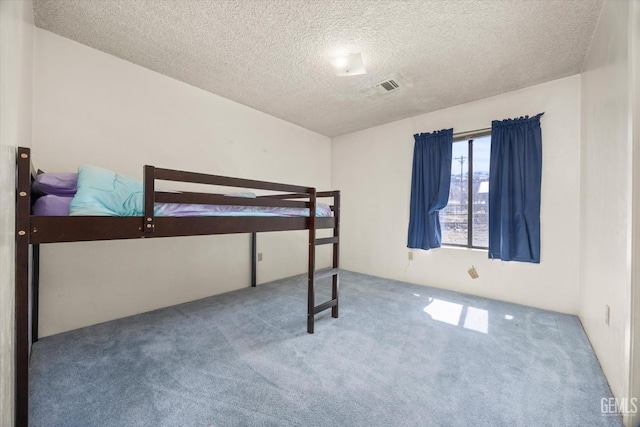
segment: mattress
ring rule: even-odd
[[[273,207],[218,205],[186,204],[161,203],[155,203],[154,215],[161,217],[196,216],[250,216],[273,217],[286,217],[309,216],[309,208]],[[47,195],[37,199],[33,208],[33,214],[37,216],[70,216],[70,207],[73,197]],[[316,217],[331,217],[331,211],[328,205],[318,203],[316,210]],[[83,214],[89,216],[93,215],[104,216],[104,211],[92,212],[86,209]]]

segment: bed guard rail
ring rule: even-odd
[[[218,205],[309,208],[316,205],[316,197],[331,197],[333,194],[316,193],[315,188],[247,179],[182,171],[162,168],[146,165],[144,169],[144,233],[153,233],[155,216],[154,211],[155,203],[209,204]],[[176,192],[155,191],[155,180],[168,181],[262,190],[289,192],[284,194],[261,196],[253,198],[239,197],[231,197],[223,194],[182,191]],[[306,198],[310,201],[289,200],[296,198]],[[311,216],[315,216],[315,212],[311,212]]]

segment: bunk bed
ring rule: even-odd
[[[16,426],[28,426],[28,373],[30,346],[38,338],[39,244],[70,242],[244,233],[251,233],[251,286],[256,286],[256,245],[258,232],[309,230],[307,287],[307,333],[313,333],[315,315],[331,307],[331,317],[338,318],[340,191],[317,192],[315,188],[167,169],[145,166],[143,182],[143,216],[41,216],[32,214],[36,196],[31,187],[37,173],[31,162],[30,148],[18,147],[16,159],[16,265],[15,275],[16,345]],[[154,208],[161,203],[276,208],[296,208],[304,210],[304,216],[158,216]],[[269,191],[278,193],[246,198],[214,193],[157,191],[155,181],[167,181]],[[332,277],[332,295],[330,300],[316,306],[314,287],[317,279]],[[316,271],[315,258],[316,246],[332,244],[333,258],[331,267]],[[328,198],[332,200],[330,216],[322,217],[317,216],[318,198]],[[316,238],[316,229],[333,229],[332,237]]]

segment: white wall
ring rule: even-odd
[[[350,270],[568,313],[577,313],[579,245],[579,194],[580,76],[576,75],[544,84],[334,138],[332,142],[332,184],[343,193],[341,252],[342,267]],[[490,127],[492,120],[535,114],[543,111],[547,113],[541,118],[543,145],[543,172],[541,214],[541,264],[489,260],[486,251],[445,247],[429,251],[414,250],[414,261],[408,262],[407,236],[413,145],[413,134],[454,127],[454,133]],[[467,271],[474,264],[481,278],[472,281]]]
[[[0,426],[14,426],[14,342],[15,337],[14,308],[15,297],[14,284],[15,237],[14,232],[15,172],[15,146],[31,146],[33,54],[33,13],[31,0],[19,1],[0,1]]]
[[[634,160],[633,175],[633,201],[632,260],[632,279],[631,288],[633,304],[631,308],[632,312],[631,318],[632,336],[632,355],[629,396],[640,400],[640,190],[640,139],[640,2],[633,2],[630,6],[629,20],[630,24],[630,42],[629,46],[630,58],[630,92],[631,96],[630,103],[633,137],[633,156]],[[635,413],[628,421],[628,426],[638,426],[640,422],[640,413]]]
[[[95,164],[133,176],[141,177],[143,164],[170,168],[312,186],[325,190],[330,189],[330,139],[260,112],[37,28],[35,35],[34,125],[33,159],[36,166],[47,171],[73,171],[82,163]],[[245,234],[132,241],[52,244],[42,246],[40,332],[43,336],[248,286],[250,282],[249,236]],[[306,272],[307,231],[259,234],[259,251],[264,252],[264,261],[258,264],[258,281],[263,282]],[[305,307],[300,306],[301,326],[306,318]],[[326,256],[319,259],[321,265],[329,262]]]
[[[581,220],[580,318],[616,397],[627,397],[629,382],[630,328],[631,245],[632,155],[630,111],[629,106],[629,2],[606,1],[585,62],[582,80]],[[610,307],[610,326],[605,325],[605,304]]]

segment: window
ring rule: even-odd
[[[452,162],[450,192],[447,206],[440,211],[440,220],[442,231],[442,244],[449,245],[488,249],[488,205],[490,148],[491,138],[490,133],[475,138],[454,141],[452,149]]]

